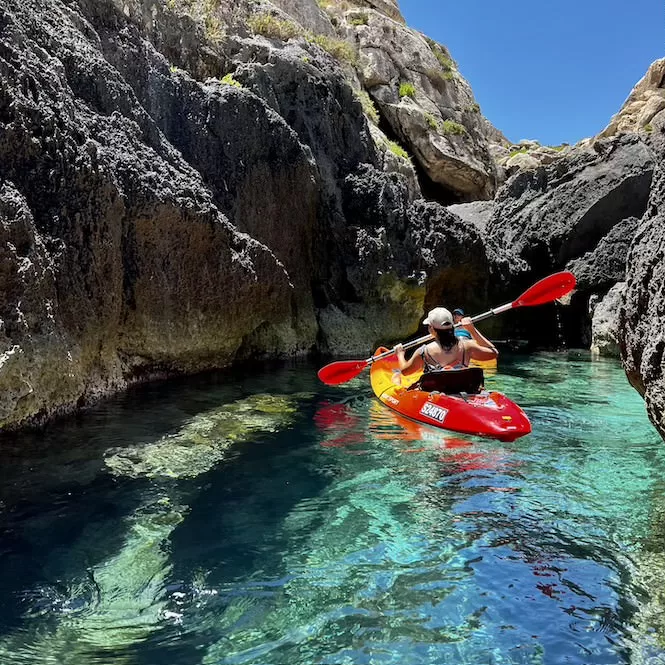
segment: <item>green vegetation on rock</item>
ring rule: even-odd
[[[288,20],[280,19],[270,14],[263,13],[250,16],[247,22],[252,31],[267,38],[285,41],[300,35],[302,31],[296,24]]]
[[[350,24],[354,26],[367,25],[369,20],[368,14],[365,11],[350,17],[348,21]]]
[[[466,128],[461,124],[451,120],[444,120],[441,125],[441,130],[443,134],[448,135],[462,135],[468,132],[467,131]]]
[[[327,52],[336,59],[354,65],[357,63],[357,55],[351,44],[343,40],[321,34],[317,35],[309,35],[304,36],[308,41],[317,45]]]
[[[231,73],[228,73],[221,79],[221,83],[228,85],[229,85],[236,87],[241,88],[243,87],[241,83],[234,78]]]
[[[453,72],[457,67],[456,63],[449,57],[440,44],[430,38],[426,37],[426,40],[432,52],[437,59],[442,68],[447,72]]]
[[[207,14],[204,19],[205,33],[206,37],[211,41],[217,43],[221,42],[225,35],[225,32],[221,22],[215,15]]]
[[[411,97],[411,98],[415,97],[415,91],[416,93],[415,87],[412,83],[408,82],[402,82],[399,87],[399,98],[407,97]]]
[[[437,130],[438,130],[438,123],[436,119],[433,114],[429,113],[425,113],[424,116],[426,123],[430,129]]]
[[[396,142],[388,139],[387,143],[389,150],[394,154],[400,158],[405,160],[410,161],[410,158],[408,154],[405,149]]]
[[[360,102],[364,113],[374,125],[378,125],[379,121],[379,113],[374,103],[366,90],[362,89],[356,93]]]
[[[445,72],[452,72],[454,68],[454,64],[452,60],[443,53],[440,49],[432,50],[435,56],[441,65]]]

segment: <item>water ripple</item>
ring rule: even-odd
[[[254,376],[206,378],[146,391],[83,420],[53,429],[51,447],[36,439],[11,448],[0,506],[0,664],[5,665],[157,665],[466,664],[615,665],[664,663],[665,607],[665,448],[645,417],[643,406],[615,362],[594,362],[580,354],[545,354],[502,360],[501,371],[487,380],[526,407],[534,434],[509,444],[452,434],[400,419],[371,398],[364,378],[334,389],[316,385],[311,366],[291,366]]]

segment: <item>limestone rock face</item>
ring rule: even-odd
[[[579,277],[578,288],[564,309],[548,307],[536,312],[525,309],[503,323],[502,335],[528,339],[539,345],[556,345],[562,341],[573,346],[588,346],[591,342],[591,321],[589,317],[589,298],[594,294],[602,297],[612,285],[625,277],[625,255],[637,229],[637,221],[646,210],[652,179],[655,157],[651,146],[634,133],[607,139],[601,139],[568,151],[551,164],[519,172],[509,178],[494,200],[490,217],[486,224],[486,242],[490,246],[513,255],[500,281],[511,283],[510,291],[519,293],[537,279],[566,268],[571,269]]]
[[[629,217],[619,222],[604,236],[593,250],[576,259],[572,260],[566,265],[566,269],[571,271],[576,276],[578,289],[599,291],[625,279],[626,261],[630,246],[637,232],[639,220],[634,217]]]
[[[665,123],[665,57],[652,63],[644,77],[635,86],[619,111],[611,120],[608,126],[601,132],[600,137],[605,137],[632,132],[642,132],[649,133],[653,131],[655,125]]]
[[[215,203],[204,180],[162,133],[187,135],[197,149],[202,173],[206,157],[247,158],[244,172],[229,172],[229,187],[235,188],[233,214],[243,210],[243,192],[249,187],[292,197],[297,208],[283,218],[310,232],[314,211],[311,160],[291,130],[255,96],[194,86],[170,72],[167,63],[133,41],[131,23],[122,38],[114,29],[101,40],[88,21],[55,2],[9,2],[3,4],[0,116],[2,127],[0,146],[2,253],[2,344],[0,376],[3,397],[0,424],[7,425],[50,414],[117,389],[134,380],[178,372],[190,372],[227,364],[241,352],[248,336],[261,337],[263,353],[291,353],[311,347],[317,334],[313,310],[296,292],[299,274],[290,275],[286,268],[298,246],[282,247],[283,262],[264,244],[235,228]],[[273,142],[233,151],[212,137],[223,128],[250,137],[240,124],[253,109],[254,127],[269,126]],[[267,164],[270,154],[290,156],[291,169],[281,169],[275,181]],[[144,107],[121,71],[136,73],[136,90],[146,83]],[[106,27],[125,19],[107,4]],[[108,49],[117,68],[103,56],[101,45]],[[195,140],[204,125],[208,139]],[[264,210],[279,203],[264,200]],[[266,141],[268,134],[248,140]],[[162,110],[153,117],[145,110]],[[99,4],[94,19],[102,17]]]
[[[494,211],[487,225],[487,233],[497,245],[511,249],[517,257],[538,270],[541,275],[561,269],[570,261],[593,249],[612,228],[628,217],[641,217],[646,208],[653,170],[654,157],[651,149],[634,134],[597,142],[594,148],[571,152],[554,163],[533,170],[521,172],[510,178],[498,193],[494,203]]]
[[[593,301],[590,311],[592,320],[591,327],[591,343],[590,348],[592,353],[598,355],[619,358],[620,354],[619,347],[619,325],[621,308],[623,305],[626,288],[625,282],[619,282],[613,286],[603,298]]]
[[[625,303],[619,329],[619,341],[622,359],[629,379],[633,385],[644,397],[649,417],[661,434],[665,438],[665,379],[664,375],[665,325],[663,314],[665,310],[665,136],[661,130],[655,130],[652,143],[657,158],[653,184],[649,204],[629,253],[627,262]]]
[[[334,28],[328,16],[319,7],[315,0],[272,0],[267,5],[271,4],[279,8],[290,18],[294,20],[305,29],[317,34],[331,35],[335,34]]]
[[[541,145],[538,141],[523,140],[518,143],[507,147],[493,145],[492,152],[493,156],[500,169],[504,172],[506,177],[513,175],[523,170],[535,169],[540,166],[550,164],[570,153],[575,148],[567,144],[554,147]]]
[[[450,200],[470,200],[491,197],[497,188],[498,176],[489,148],[490,143],[507,143],[504,137],[484,119],[467,82],[463,79],[446,49],[416,32],[378,12],[366,11],[366,24],[350,25],[347,29],[350,38],[355,40],[359,55],[358,71],[361,82],[368,91],[393,134],[414,158],[433,186],[449,192]]]
[[[417,174],[413,163],[409,157],[394,152],[392,144],[385,134],[377,127],[370,123],[369,127],[379,156],[379,160],[383,170],[388,173],[398,173],[404,176],[411,200],[422,198],[422,194]]]
[[[281,356],[308,353],[314,346],[334,353],[364,351],[373,343],[403,337],[416,329],[425,308],[450,297],[482,300],[493,261],[478,231],[435,203],[424,204],[414,164],[391,140],[390,126],[366,101],[351,57],[356,34],[368,27],[358,10],[343,10],[333,32],[334,16],[308,0],[221,4],[208,10],[205,1],[153,3],[148,0],[9,0],[0,6],[0,292],[0,427],[10,427],[73,408],[139,380],[218,367],[249,356]],[[461,175],[451,186],[490,193],[493,174],[483,148],[493,130],[474,109],[465,126],[479,152],[464,147],[455,153]],[[361,9],[374,20],[405,30],[394,2],[369,0]],[[465,83],[449,94],[452,105],[473,99]],[[442,66],[427,42],[412,32],[433,66]],[[370,129],[368,117],[382,126]]]
[[[587,318],[589,297],[602,297],[615,282],[626,280],[625,318],[629,332],[619,329],[619,343],[632,380],[645,394],[654,422],[661,422],[665,401],[659,365],[665,343],[645,325],[644,311],[662,312],[660,281],[663,174],[651,188],[654,166],[662,168],[663,111],[650,115],[651,131],[621,134],[557,151],[524,141],[509,165],[512,145],[485,119],[446,48],[405,27],[395,0],[364,0],[357,6],[308,0],[269,0],[211,3],[204,0],[4,0],[0,10],[0,428],[49,417],[140,380],[224,366],[243,358],[291,356],[312,351],[368,354],[374,345],[398,340],[416,332],[424,311],[441,303],[480,312],[550,272],[568,266],[577,272],[581,286],[568,318]],[[526,332],[547,328],[540,312]],[[657,314],[648,314],[654,331],[664,328]],[[647,92],[662,88],[653,72]]]
[[[484,232],[488,222],[491,217],[494,210],[494,203],[491,201],[478,201],[464,204],[456,204],[446,207],[449,211],[458,216],[465,221],[474,225],[479,231]]]
[[[398,22],[405,23],[396,0],[363,0],[363,3],[388,17]]]
[[[372,346],[405,338],[416,331],[424,311],[453,299],[472,307],[483,300],[487,293],[491,261],[478,231],[438,204],[419,200],[411,203],[406,181],[402,175],[385,173],[366,165],[346,179],[344,190],[344,214],[349,221],[345,246],[340,252],[347,269],[347,294],[344,301],[332,302],[320,312],[325,348],[351,352],[368,352],[368,340],[372,340]]]

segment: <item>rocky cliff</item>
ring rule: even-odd
[[[372,343],[412,332],[424,308],[448,294],[481,301],[494,265],[478,232],[436,203],[422,201],[421,186],[438,187],[447,201],[491,196],[499,182],[489,145],[503,137],[484,120],[445,48],[406,28],[396,5],[387,1],[321,6],[307,0],[255,3],[184,0],[9,0],[0,6],[0,341],[0,426],[8,427],[70,409],[138,380],[223,366],[246,357],[302,354],[315,350],[365,353]]]
[[[407,27],[393,0],[259,0],[4,0],[0,16],[0,427],[12,427],[74,408],[135,381],[219,367],[251,357],[293,356],[313,351],[366,354],[374,344],[412,335],[424,310],[438,303],[462,303],[472,311],[502,301],[553,269],[571,268],[581,281],[570,308],[552,308],[493,323],[547,345],[561,341],[605,346],[592,321],[608,321],[608,291],[623,304],[633,330],[645,332],[644,299],[658,300],[649,276],[658,270],[652,235],[657,235],[661,193],[662,78],[655,65],[603,136],[574,146],[547,148],[528,141],[513,147],[485,118],[446,47]],[[606,345],[623,349],[632,379],[654,405],[659,344],[646,354],[640,336],[618,339],[615,330]]]
[[[646,211],[628,253],[626,275],[626,291],[620,319],[618,335],[622,358],[629,380],[644,397],[650,418],[665,439],[665,379],[664,375],[665,327],[665,111],[661,111],[652,118],[652,144],[657,157],[654,182]]]
[[[561,340],[576,346],[590,347],[596,353],[620,356],[632,385],[644,396],[650,419],[665,438],[665,381],[663,377],[665,266],[664,262],[663,209],[665,202],[665,59],[656,61],[628,97],[626,102],[601,134],[560,151],[555,160],[524,162],[501,187],[493,201],[453,206],[449,209],[482,230],[485,241],[503,249],[531,277],[562,269],[573,270],[579,283],[568,308],[549,312],[549,318],[527,312],[512,320],[533,338],[551,344]]]

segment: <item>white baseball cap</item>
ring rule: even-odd
[[[430,325],[436,329],[442,329],[451,327],[453,324],[453,318],[451,313],[448,309],[441,307],[437,307],[429,312],[423,323],[426,325]]]

